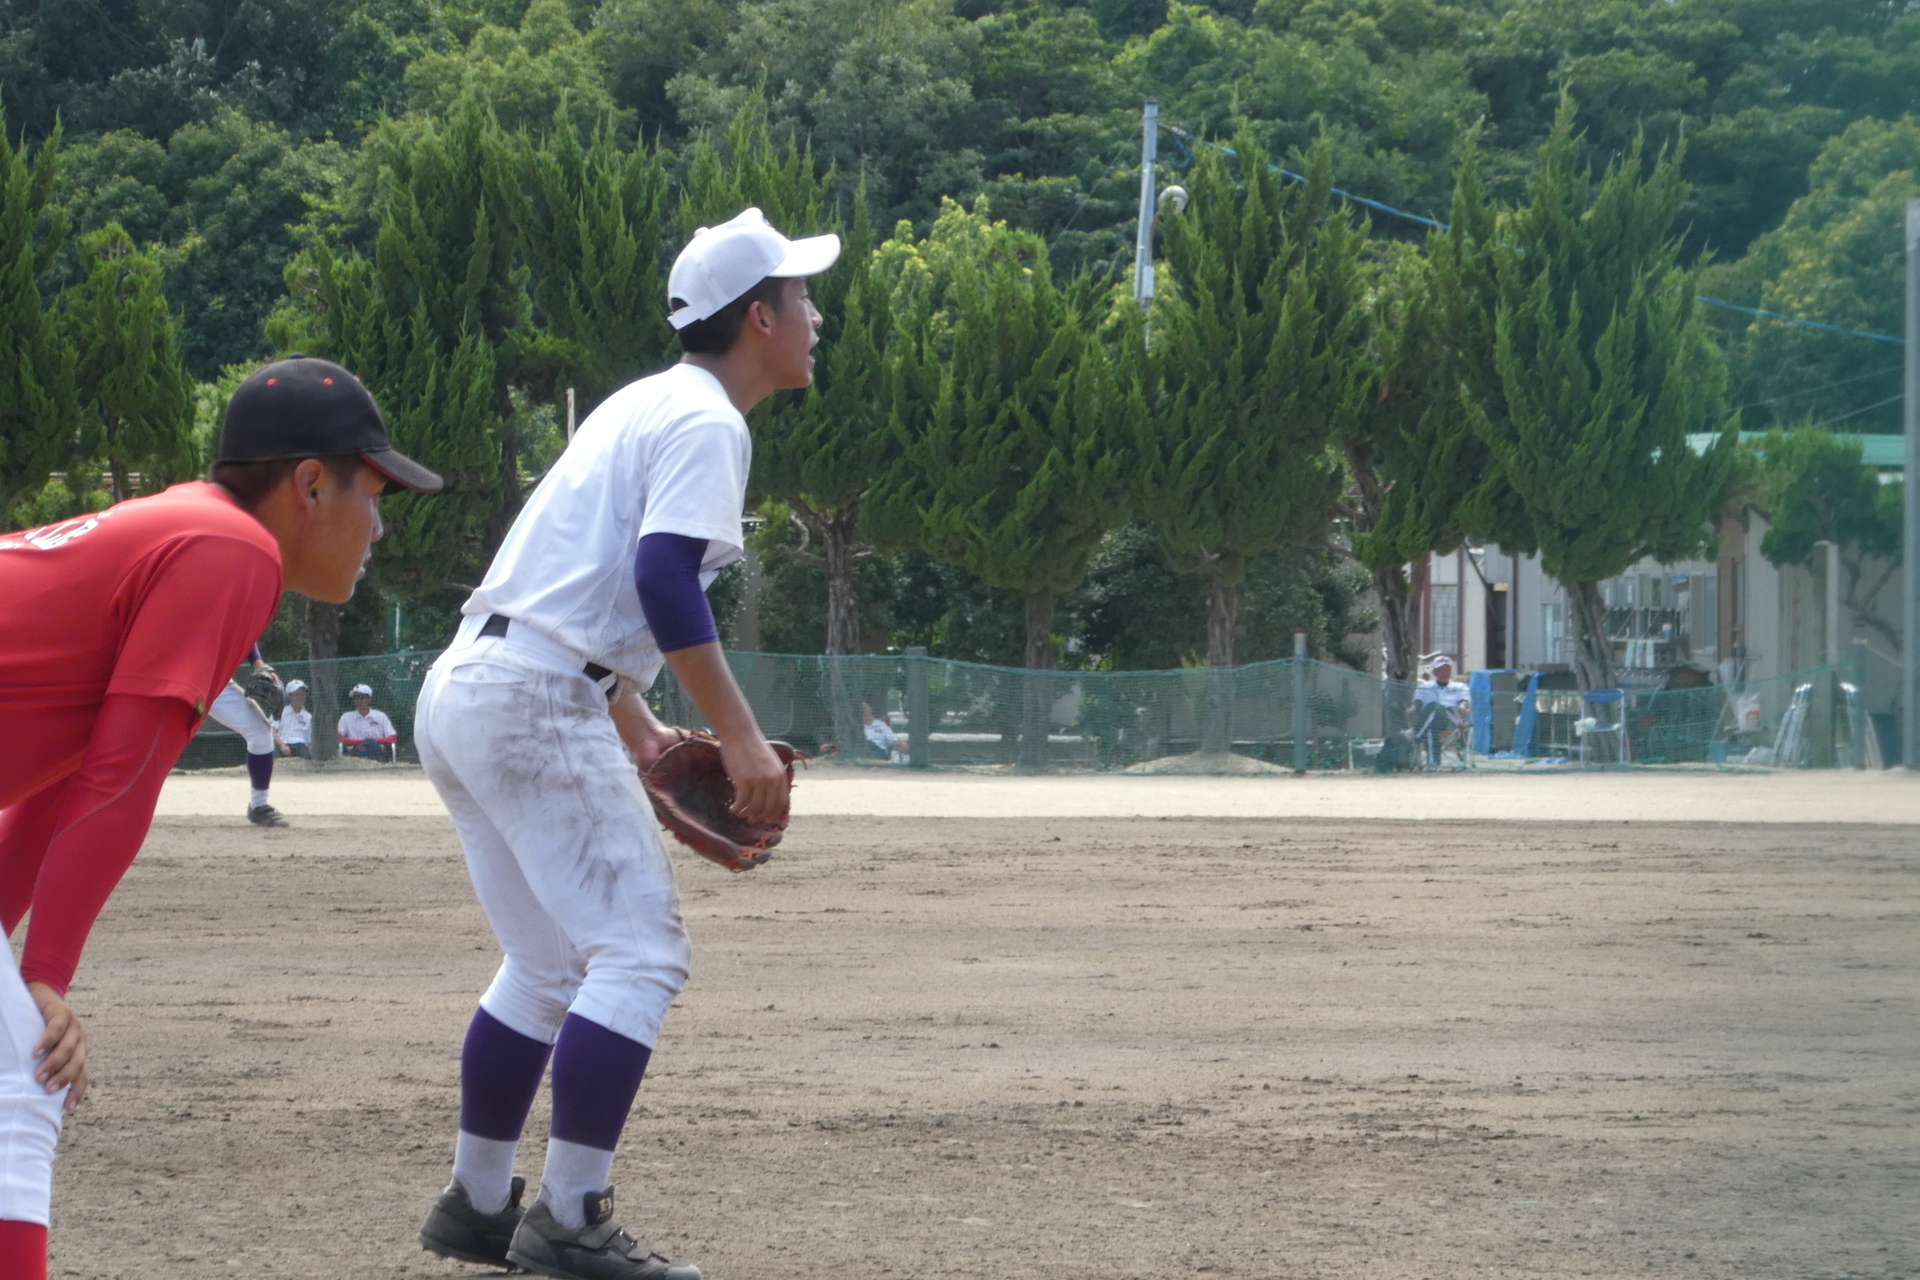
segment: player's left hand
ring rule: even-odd
[[[84,1096],[88,1085],[86,1031],[64,998],[49,985],[30,981],[27,987],[47,1024],[46,1031],[34,1048],[34,1056],[41,1060],[34,1076],[51,1094],[71,1086],[65,1105],[67,1110],[75,1109]]]

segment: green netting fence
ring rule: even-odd
[[[1141,771],[1254,772],[1303,766],[1311,770],[1426,767],[1426,746],[1409,740],[1417,724],[1413,687],[1312,660],[1283,660],[1221,670],[1035,672],[907,655],[838,657],[730,652],[729,661],[765,732],[824,760],[863,767],[1052,772]],[[1526,768],[1558,761],[1582,762],[1599,767],[1692,766],[1840,767],[1878,762],[1874,726],[1832,668],[1819,668],[1773,679],[1686,690],[1627,690],[1618,703],[1590,704],[1561,673],[1474,673],[1474,721],[1441,740],[1440,768]],[[331,737],[353,684],[366,682],[399,731],[399,761],[416,761],[411,722],[420,684],[437,651],[413,651],[316,663],[275,663],[283,676],[307,681],[316,737]],[[183,769],[238,765],[245,755],[239,737],[210,721],[183,756]],[[669,723],[699,726],[702,718],[668,671],[647,697]],[[871,742],[869,715],[899,737],[887,751]]]

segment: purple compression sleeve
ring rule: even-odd
[[[551,1046],[511,1030],[482,1008],[477,1010],[470,1024],[462,1051],[460,1129],[479,1137],[503,1142],[519,1139],[549,1059]]]
[[[670,533],[651,533],[640,539],[635,562],[635,580],[645,618],[662,653],[670,652],[716,641],[719,633],[699,578],[700,566],[708,548],[708,540]]]
[[[551,1135],[557,1139],[605,1151],[615,1151],[651,1055],[648,1047],[571,1012],[564,1022],[553,1053],[553,1109]]]

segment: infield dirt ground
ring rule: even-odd
[[[614,1170],[623,1215],[663,1252],[702,1264],[710,1280],[893,1277],[1077,1280],[1143,1277],[1888,1277],[1920,1275],[1920,867],[1914,827],[1161,819],[814,817],[799,821],[777,860],[747,878],[680,858],[696,970],[661,1043]],[[443,818],[307,816],[291,831],[258,832],[238,818],[164,817],[97,928],[72,997],[92,1033],[95,1091],[68,1126],[57,1168],[52,1274],[89,1277],[434,1277],[489,1274],[429,1259],[413,1235],[445,1176],[455,1122],[457,1046],[498,957]],[[521,1170],[537,1179],[541,1142],[523,1145]]]

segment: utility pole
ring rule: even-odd
[[[1142,304],[1150,302],[1154,294],[1154,269],[1152,247],[1152,235],[1156,209],[1155,168],[1157,153],[1157,100],[1145,102],[1143,115],[1142,166],[1135,267],[1134,296]]]
[[[1905,465],[1904,470],[1904,550],[1902,616],[1903,645],[1901,681],[1902,722],[1902,764],[1908,771],[1920,769],[1920,199],[1909,199],[1906,206],[1905,242],[1907,263],[1904,398]]]

